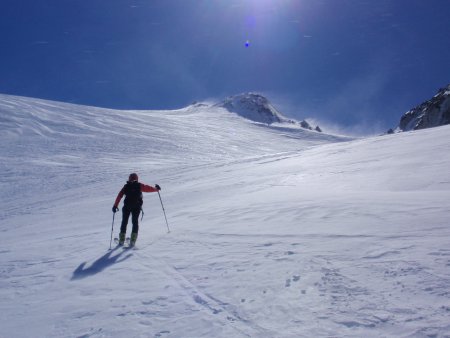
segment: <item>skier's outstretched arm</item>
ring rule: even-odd
[[[156,184],[155,187],[143,184],[142,182],[141,185],[141,191],[144,192],[156,192],[160,190],[162,189]]]

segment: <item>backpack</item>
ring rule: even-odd
[[[134,181],[132,182],[127,182],[125,186],[124,187],[124,192],[125,196],[124,205],[130,209],[134,209],[141,208],[143,204],[143,197],[141,189],[141,185],[138,181]]]

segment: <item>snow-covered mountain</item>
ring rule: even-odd
[[[313,130],[310,124],[305,120],[299,122],[285,117],[278,111],[273,106],[266,97],[256,93],[245,93],[229,97],[215,106],[222,107],[228,110],[253,121],[270,125],[276,123],[284,123],[298,125],[305,129]],[[317,125],[314,130],[320,132],[323,130]]]
[[[396,131],[407,131],[416,130],[435,127],[450,124],[450,83],[447,87],[441,88],[433,98],[424,102],[418,106],[405,113],[401,118],[399,125],[396,129]],[[392,129],[390,133],[394,132]]]
[[[111,167],[125,168],[138,170],[140,161],[148,160],[147,168],[186,167],[221,161],[229,161],[267,154],[296,151],[320,144],[352,140],[348,138],[313,132],[291,125],[265,126],[230,113],[224,108],[198,104],[174,111],[120,111],[5,95],[0,95],[0,125],[2,132],[1,170],[10,173],[5,182],[0,182],[3,191],[8,195],[20,190],[26,196],[38,189],[43,199],[49,190],[51,196],[56,191],[67,189],[68,176],[72,179],[71,187],[83,184],[77,177],[84,167],[102,174],[90,176],[89,182],[99,182],[103,180],[103,175],[111,173]],[[3,213],[21,212],[21,207],[7,199]],[[42,186],[42,181],[53,183]],[[20,172],[14,169],[21,166]]]
[[[450,126],[366,139],[351,140],[278,123],[270,125],[253,122],[221,107],[193,106],[174,111],[119,111],[10,96],[0,95],[0,237],[0,336],[11,338],[34,337],[227,337],[289,338],[298,337],[446,337],[450,331],[450,230],[449,226],[450,168]],[[161,194],[171,231],[168,235],[159,197],[154,193],[144,194],[145,215],[141,223],[136,250],[109,249],[111,230],[117,236],[121,215],[112,216],[111,208],[116,196],[131,172],[138,172],[141,182],[162,185]]]

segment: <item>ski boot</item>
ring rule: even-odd
[[[131,233],[130,242],[130,247],[133,247],[135,244],[137,239],[138,233]]]
[[[119,232],[119,243],[117,243],[121,246],[123,246],[125,242],[125,238],[126,234],[121,232],[120,234]]]

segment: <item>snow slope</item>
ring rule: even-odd
[[[0,277],[0,337],[419,337],[449,337],[450,325],[450,231],[448,226],[450,187],[449,126],[353,141],[297,128],[269,127],[249,121],[220,108],[190,107],[176,111],[117,111],[0,95],[1,156]],[[167,234],[158,194],[145,194],[144,213],[137,250],[109,249],[113,200],[131,171],[137,171],[146,184],[160,183],[171,232]],[[114,229],[116,234],[121,220],[117,213]]]

